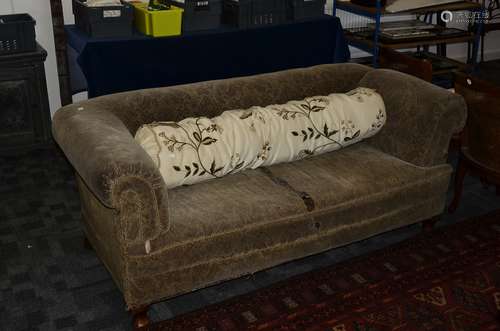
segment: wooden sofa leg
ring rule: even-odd
[[[147,307],[143,307],[131,310],[132,316],[133,322],[132,320],[133,330],[138,330],[142,328],[146,327],[150,325],[150,321],[148,315],[149,306],[145,306]]]
[[[94,250],[90,242],[86,236],[84,238],[83,244],[85,249],[88,250]]]
[[[440,216],[437,216],[428,220],[423,221],[422,223],[422,227],[423,231],[431,231],[434,227],[436,223],[440,220]]]
[[[480,181],[484,189],[488,189],[489,188],[489,184],[488,180],[484,177],[480,177]]]
[[[464,159],[460,158],[457,171],[455,177],[455,187],[454,196],[452,201],[448,209],[449,214],[450,213],[454,213],[457,209],[459,205],[462,196],[463,190],[463,185],[465,177],[468,171],[467,165],[466,165]]]

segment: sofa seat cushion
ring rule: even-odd
[[[149,256],[137,254],[129,268],[132,277],[153,282],[166,281],[179,281],[178,285],[172,284],[173,290],[180,290],[184,284],[190,284],[188,279],[176,279],[180,276],[190,278],[189,270],[203,270],[208,273],[207,277],[215,279],[238,277],[253,270],[253,262],[245,264],[244,259],[260,259],[254,270],[260,270],[294,258],[298,258],[352,242],[353,238],[357,240],[435,216],[442,211],[446,189],[451,173],[451,167],[447,165],[426,168],[418,167],[385,154],[364,142],[339,151],[304,160],[252,170],[191,186],[179,187],[170,191],[171,218],[172,228],[152,244]],[[303,199],[304,194],[313,201],[313,209]],[[230,266],[240,260],[239,267]],[[289,246],[300,248],[287,250]],[[157,260],[163,261],[159,267]]]
[[[344,204],[357,205],[374,198],[378,195],[396,195],[400,197],[407,194],[411,194],[410,188],[431,179],[433,175],[449,174],[451,168],[447,165],[443,165],[436,168],[427,168],[419,167],[401,160],[366,144],[361,144],[347,148],[337,155],[330,153],[297,162],[277,165],[269,168],[270,175],[279,178],[295,189],[306,192],[314,201],[316,211]],[[445,190],[447,185],[440,190]]]
[[[171,236],[167,242],[191,242],[225,233],[238,231],[243,228],[252,227],[261,223],[264,224],[275,219],[283,219],[294,215],[306,213],[306,209],[300,197],[293,192],[282,186],[275,183],[267,176],[259,170],[250,170],[243,172],[223,177],[213,181],[208,181],[192,186],[182,186],[169,190],[170,219],[172,223]]]

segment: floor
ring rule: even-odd
[[[80,206],[72,169],[56,148],[44,151],[39,151],[15,157],[0,157],[0,331],[55,330],[130,330],[130,318],[121,295],[104,267],[93,252],[84,249],[80,218]],[[150,314],[153,320],[162,320],[257,289],[319,267],[334,264],[395,243],[413,236],[421,230],[415,225],[371,238],[367,240],[283,265],[249,276],[175,298],[153,306]],[[454,215],[445,215],[439,226],[448,224],[500,208],[500,200],[493,187],[485,188],[476,178],[467,177],[461,206]],[[481,72],[500,72],[500,60],[486,65]],[[488,79],[497,80],[500,75],[494,75]]]
[[[37,330],[130,330],[130,320],[120,293],[107,272],[94,253],[83,248],[83,237],[80,221],[79,200],[71,168],[63,157],[56,149],[40,151],[16,157],[0,158],[0,330],[10,331]],[[150,314],[153,320],[166,319],[273,283],[319,267],[333,264],[400,241],[413,236],[419,231],[419,227],[415,225],[354,244],[280,266],[251,276],[228,282],[173,299],[154,306]],[[485,189],[478,180],[468,177],[462,204],[456,214],[445,216],[440,226],[500,208],[500,200],[492,187]]]

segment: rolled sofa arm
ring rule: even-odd
[[[387,153],[418,166],[433,166],[446,162],[449,144],[453,134],[457,133],[464,127],[466,120],[466,103],[461,96],[436,86],[412,76],[391,70],[379,69],[367,73],[360,82],[360,86],[374,89],[382,95],[386,106],[387,116],[387,123],[379,133],[369,140],[369,143]]]
[[[70,105],[57,111],[53,119],[53,135],[69,160],[90,190],[103,205],[109,208],[116,209],[121,217],[121,234],[128,243],[137,242],[153,239],[169,228],[168,201],[168,195],[166,186],[157,168],[151,159],[136,141],[120,119],[107,110],[98,108],[92,101],[86,103]]]

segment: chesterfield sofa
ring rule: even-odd
[[[424,220],[429,227],[443,211],[452,169],[446,162],[450,138],[463,127],[466,119],[466,106],[462,97],[406,74],[354,64],[331,64],[247,77],[130,92],[100,97],[64,107],[53,118],[54,137],[75,169],[81,198],[83,223],[87,239],[111,274],[133,315],[134,327],[148,325],[147,310],[150,304],[220,282],[249,274]],[[381,94],[386,105],[387,123],[376,136],[345,149],[298,161],[245,171],[207,182],[168,189],[152,160],[133,138],[135,132],[143,124],[158,121],[176,121],[193,116],[215,117],[225,110],[282,103],[306,97],[348,91],[360,86],[371,88]]]

